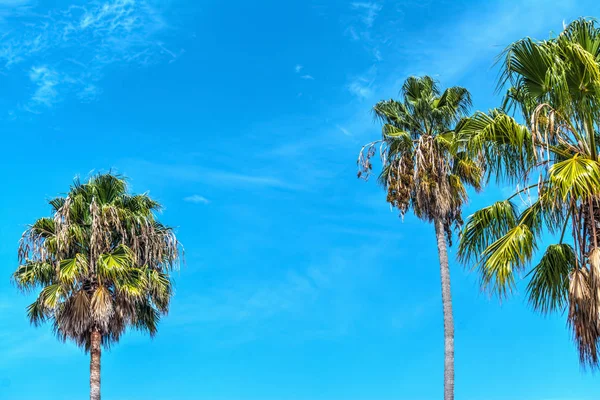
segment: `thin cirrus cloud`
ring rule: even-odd
[[[365,24],[367,28],[372,27],[375,20],[382,7],[380,4],[373,2],[351,2],[351,8],[358,11],[360,14],[361,21]]]
[[[210,202],[210,200],[209,200],[203,196],[196,194],[194,195],[188,196],[184,198],[184,201],[197,204],[209,204]]]
[[[347,19],[347,25],[344,33],[354,41],[360,43],[376,63],[383,60],[383,56],[380,47],[389,44],[387,35],[382,37],[381,32],[393,32],[396,28],[383,21],[378,25],[382,26],[375,26],[375,22],[383,8],[382,4],[375,2],[351,2],[350,7],[351,14]],[[394,12],[390,11],[395,17]]]
[[[151,172],[155,176],[170,180],[176,180],[188,182],[199,182],[216,187],[231,188],[250,188],[275,189],[297,191],[306,189],[303,183],[281,178],[275,176],[246,172],[238,172],[227,170],[223,170],[185,164],[169,164],[157,163],[141,160],[131,159],[126,162],[127,170]]]
[[[32,97],[32,101],[49,107],[57,100],[57,92],[56,87],[61,80],[56,71],[52,70],[45,66],[36,66],[31,68],[29,76],[30,79],[37,87]]]
[[[294,72],[302,79],[305,80],[313,80],[315,79],[311,74],[305,73],[301,75],[300,75],[303,70],[304,70],[304,66],[300,64],[296,64],[294,68]]]
[[[355,262],[369,259],[380,253],[380,249],[373,249],[360,246],[354,249],[342,248],[332,248],[324,255],[324,259],[300,268],[281,271],[268,277],[230,276],[227,289],[214,288],[202,294],[193,295],[180,299],[181,303],[180,312],[171,317],[175,325],[201,322],[206,329],[218,330],[224,326],[237,327],[219,338],[224,342],[230,343],[248,342],[269,333],[273,329],[281,329],[287,334],[298,334],[296,327],[288,324],[280,325],[288,316],[304,326],[300,338],[330,338],[346,335],[352,328],[355,320],[359,317],[361,312],[358,307],[348,307],[338,308],[337,304],[349,305],[360,303],[365,293],[376,289],[378,278],[378,267],[373,268],[368,262]],[[380,318],[381,324],[387,323],[387,318]],[[188,312],[194,307],[202,312]],[[309,328],[319,326],[315,329]]]
[[[131,65],[144,66],[164,60],[174,61],[183,51],[173,51],[159,39],[166,30],[167,26],[158,8],[143,0],[110,0],[103,2],[93,2],[61,9],[54,9],[44,13],[23,0],[0,0],[0,5],[10,9],[2,14],[1,22],[6,33],[0,38],[0,67],[5,75],[20,74],[25,70],[32,86],[29,98],[23,101],[25,110],[38,112],[55,104],[70,95],[74,95],[81,101],[93,101],[101,92],[99,84],[108,65]]]
[[[346,136],[352,136],[352,135],[350,131],[344,127],[339,125],[336,125],[337,128]]]
[[[350,81],[347,86],[348,91],[355,96],[361,99],[367,99],[373,96],[374,92],[375,82],[377,76],[378,70],[375,64],[370,67],[370,68],[359,75],[353,77]]]

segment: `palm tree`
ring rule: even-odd
[[[371,160],[379,148],[382,165],[379,181],[387,192],[387,202],[404,216],[411,208],[417,217],[434,225],[439,255],[444,322],[445,354],[444,371],[444,400],[454,399],[454,334],[447,241],[451,244],[452,227],[462,223],[461,208],[467,199],[466,185],[479,189],[482,170],[479,164],[456,146],[455,127],[467,113],[471,105],[470,93],[462,87],[453,87],[441,92],[436,82],[430,76],[407,78],[401,90],[401,101],[391,100],[381,101],[374,106],[374,114],[383,124],[382,139],[369,143],[362,148],[359,155],[359,177],[368,178],[372,170]]]
[[[476,212],[469,218],[459,244],[459,257],[466,263],[473,263],[479,274],[484,288],[503,297],[510,294],[515,285],[517,274],[527,269],[544,237],[549,233],[556,242],[548,246],[538,262],[528,273],[527,295],[533,308],[543,314],[567,311],[567,319],[577,345],[582,366],[598,367],[600,358],[600,224],[600,165],[598,161],[598,130],[600,118],[600,30],[594,20],[578,19],[570,24],[556,37],[542,41],[526,38],[511,44],[502,55],[502,71],[499,87],[508,89],[503,108],[489,113],[476,113],[460,132],[461,141],[470,151],[486,160],[490,173],[517,186],[515,194]],[[509,114],[510,110],[527,121],[527,125],[520,124]],[[519,196],[524,200],[521,205],[514,202]]]
[[[160,316],[167,313],[173,290],[169,274],[177,265],[180,247],[172,229],[161,224],[154,216],[161,206],[146,194],[134,195],[129,193],[124,178],[108,173],[93,175],[87,183],[81,184],[77,178],[66,196],[51,200],[52,217],[39,219],[24,232],[19,246],[19,266],[13,276],[16,286],[27,292],[40,289],[38,297],[27,309],[28,318],[35,326],[49,320],[57,336],[63,341],[69,339],[90,352],[90,400],[100,400],[100,357],[102,345],[106,348],[118,341],[128,326],[147,332],[152,336],[156,333]]]

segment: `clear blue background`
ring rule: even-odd
[[[163,320],[155,340],[132,332],[102,357],[103,398],[112,400],[173,399],[247,400],[339,400],[438,399],[442,398],[443,346],[440,285],[433,229],[409,216],[403,222],[386,206],[384,194],[374,182],[357,181],[355,159],[362,144],[380,136],[369,109],[379,99],[395,97],[402,81],[411,74],[432,74],[445,86],[462,85],[471,89],[476,109],[496,107],[494,58],[508,43],[528,35],[543,39],[577,16],[600,14],[597,1],[324,1],[165,1],[107,0],[99,2],[0,0],[0,174],[0,400],[79,399],[88,397],[88,357],[73,345],[57,342],[48,326],[33,328],[25,318],[25,307],[32,298],[19,294],[8,278],[17,265],[16,252],[19,238],[26,225],[50,212],[45,200],[66,191],[74,175],[113,168],[129,177],[133,191],[148,191],[166,206],[161,219],[175,226],[186,249],[187,264],[176,277],[177,290],[170,315]],[[564,316],[545,318],[533,314],[524,302],[523,289],[502,305],[479,292],[477,277],[453,261],[452,277],[456,330],[456,398],[462,400],[591,400],[600,398],[599,376],[581,372]],[[465,216],[511,189],[491,186],[486,194],[473,197]]]

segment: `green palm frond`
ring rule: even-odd
[[[151,337],[155,335],[157,331],[157,326],[160,320],[160,315],[159,311],[154,308],[150,303],[146,302],[142,302],[136,306],[135,318],[133,323],[134,327],[143,332],[147,332]]]
[[[472,106],[471,96],[468,90],[462,87],[451,87],[444,91],[437,101],[436,106],[432,111],[446,125],[457,124],[462,117],[468,113]]]
[[[508,200],[496,202],[496,203],[477,211],[468,218],[461,236],[458,249],[458,257],[461,262],[466,263],[473,261],[478,260],[483,252],[493,243],[506,234],[517,225],[518,213],[515,205]]]
[[[100,278],[114,281],[127,275],[129,270],[135,267],[135,258],[133,253],[126,245],[119,245],[114,251],[108,254],[104,254],[99,257],[97,272]]]
[[[31,323],[35,326],[39,326],[47,320],[51,316],[47,309],[44,305],[42,299],[39,298],[27,307],[27,316]]]
[[[499,88],[509,83],[514,87],[524,87],[529,95],[536,97],[546,94],[550,90],[547,71],[553,68],[555,60],[550,50],[543,46],[538,45],[532,38],[525,38],[510,45],[501,56],[504,60],[501,68],[503,72],[499,84]]]
[[[148,271],[147,281],[150,293],[150,297],[159,310],[165,312],[168,310],[169,300],[173,292],[171,280],[170,280],[168,275],[156,270]]]
[[[600,164],[596,161],[592,160],[575,155],[572,158],[553,164],[549,171],[550,182],[549,190],[555,193],[564,200],[568,198],[579,199],[585,199],[597,195],[600,191]]]
[[[13,280],[20,289],[24,291],[28,291],[40,286],[46,286],[51,284],[54,282],[55,274],[55,268],[50,263],[30,261],[23,265],[19,266],[13,275]]]
[[[515,282],[515,272],[523,270],[530,261],[533,254],[536,248],[535,238],[528,225],[520,224],[511,229],[508,233],[493,243],[482,253],[481,260],[478,265],[482,282],[483,288],[497,294],[501,298],[507,295],[513,289]]]
[[[74,285],[77,280],[81,277],[87,276],[88,272],[88,261],[86,256],[82,254],[76,254],[74,258],[66,259],[61,260],[59,267],[58,278],[63,284],[70,285]]]
[[[477,191],[480,191],[482,187],[482,180],[483,170],[480,164],[470,158],[464,153],[458,153],[453,164],[453,174],[457,175],[459,179],[472,187]]]
[[[575,254],[573,248],[567,244],[555,244],[549,246],[539,263],[530,273],[531,277],[530,281],[527,287],[527,292],[530,303],[535,310],[545,314],[556,311],[564,311],[568,300],[569,286],[569,274],[576,265]]]
[[[51,199],[49,202],[50,206],[51,204],[52,210],[53,212],[57,212],[63,206],[65,202],[65,198],[63,197],[56,197],[58,198]]]
[[[40,218],[32,225],[31,229],[33,233],[41,237],[46,238],[53,236],[55,233],[55,224],[53,218]]]
[[[40,293],[40,302],[43,307],[47,309],[53,309],[57,308],[64,298],[67,293],[67,291],[62,284],[56,283],[44,287]]]
[[[125,179],[121,176],[110,174],[97,174],[90,179],[89,184],[93,189],[92,193],[98,200],[102,204],[110,204],[127,193],[127,184]]]
[[[495,176],[498,181],[505,181],[514,182],[522,179],[524,175],[532,166],[534,162],[533,146],[531,134],[528,128],[518,123],[511,117],[497,110],[493,110],[489,114],[477,112],[464,123],[458,133],[458,141],[463,149],[473,157],[483,157],[488,171],[488,177]]]

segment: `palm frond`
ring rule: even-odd
[[[596,161],[592,160],[575,155],[572,158],[553,164],[549,171],[549,191],[555,193],[564,200],[570,197],[574,199],[585,199],[597,195],[600,189],[600,164]]]
[[[576,267],[575,253],[570,244],[555,244],[549,246],[537,266],[530,272],[531,278],[527,287],[527,293],[530,303],[535,310],[545,314],[552,312],[564,310],[568,301],[569,287],[569,278],[571,271]]]
[[[516,226],[518,215],[516,207],[512,202],[505,200],[496,203],[477,211],[469,217],[461,234],[458,249],[458,257],[461,262],[468,263],[479,260],[483,252],[493,243],[505,235]]]
[[[504,297],[513,290],[515,282],[515,272],[523,270],[530,261],[533,254],[536,248],[535,237],[527,225],[522,224],[514,227],[506,234],[486,248],[482,254],[481,259],[477,266],[480,272],[481,279],[483,288],[497,294],[500,298]]]

